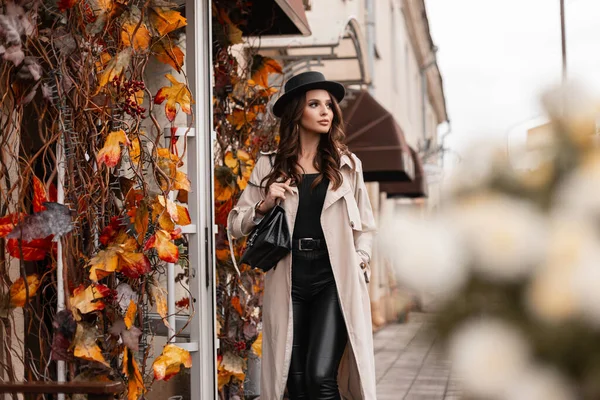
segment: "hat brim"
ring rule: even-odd
[[[273,106],[273,114],[279,118],[283,115],[283,111],[290,100],[296,96],[311,90],[322,89],[326,90],[335,97],[338,102],[341,102],[345,95],[345,88],[341,83],[333,81],[320,81],[318,82],[313,82],[298,86],[280,96]]]

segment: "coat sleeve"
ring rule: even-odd
[[[363,176],[362,163],[355,155],[354,158],[356,165],[354,191],[354,195],[360,214],[362,229],[359,231],[354,231],[354,242],[356,250],[363,262],[368,265],[371,259],[373,238],[376,232],[376,226],[372,208]]]
[[[260,187],[262,178],[267,174],[270,169],[269,160],[269,156],[261,156],[258,160],[253,170],[246,188],[242,193],[236,205],[229,213],[228,218],[227,228],[233,238],[240,238],[249,234],[256,224],[254,220],[256,216],[255,211],[255,207],[258,202],[264,198],[264,190]]]

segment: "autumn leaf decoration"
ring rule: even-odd
[[[261,56],[260,54],[256,54],[253,58],[252,62],[251,77],[252,81],[257,85],[259,85],[265,88],[269,88],[268,78],[270,74],[275,73],[282,74],[282,68],[280,64],[272,58]]]
[[[171,377],[179,372],[182,365],[187,368],[192,367],[192,359],[189,352],[173,344],[167,344],[164,348],[162,354],[154,361],[153,366],[154,375],[155,379],[160,380],[168,381]]]
[[[161,104],[166,100],[165,108],[166,116],[169,121],[173,122],[177,113],[177,103],[185,114],[191,114],[192,96],[186,84],[178,81],[170,74],[165,74],[166,78],[171,82],[171,87],[162,87],[157,93],[154,99],[155,104]]]
[[[115,167],[119,162],[121,158],[121,144],[130,145],[130,142],[126,134],[123,130],[118,130],[116,131],[110,132],[105,141],[104,147],[98,152],[97,157],[97,161],[99,166],[103,164],[109,167]]]
[[[22,277],[18,279],[11,285],[10,290],[10,304],[14,307],[24,307],[26,303],[27,295],[28,295],[30,300],[35,295],[40,285],[40,281],[38,276],[36,274],[27,276],[27,285],[25,285],[25,281]]]

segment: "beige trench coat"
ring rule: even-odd
[[[370,303],[367,284],[370,274],[369,261],[375,227],[374,218],[364,182],[361,161],[352,154],[356,167],[354,171],[349,157],[344,155],[341,159],[343,184],[335,191],[330,183],[324,202],[321,222],[337,287],[341,307],[346,323],[349,341],[341,361],[338,376],[339,389],[343,400],[376,400],[375,375]],[[293,339],[291,289],[291,254],[281,260],[276,267],[265,274],[263,306],[263,343],[261,369],[261,400],[280,400],[285,392],[290,363]],[[264,191],[258,187],[263,179],[271,170],[269,156],[263,156],[258,159],[250,179],[255,185],[249,184],[228,217],[228,228],[231,235],[238,238],[249,234],[254,226],[254,206],[264,197]],[[293,229],[299,201],[297,187],[292,194],[286,193],[286,199],[282,204],[287,216],[291,233]],[[363,260],[367,265],[364,271],[360,265]]]

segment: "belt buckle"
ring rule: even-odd
[[[302,238],[300,239],[299,240],[299,245],[298,247],[300,251],[308,251],[315,250],[314,242],[315,244],[315,242],[313,238]],[[309,248],[305,248],[302,244],[306,242],[312,242],[313,244],[313,246]]]

